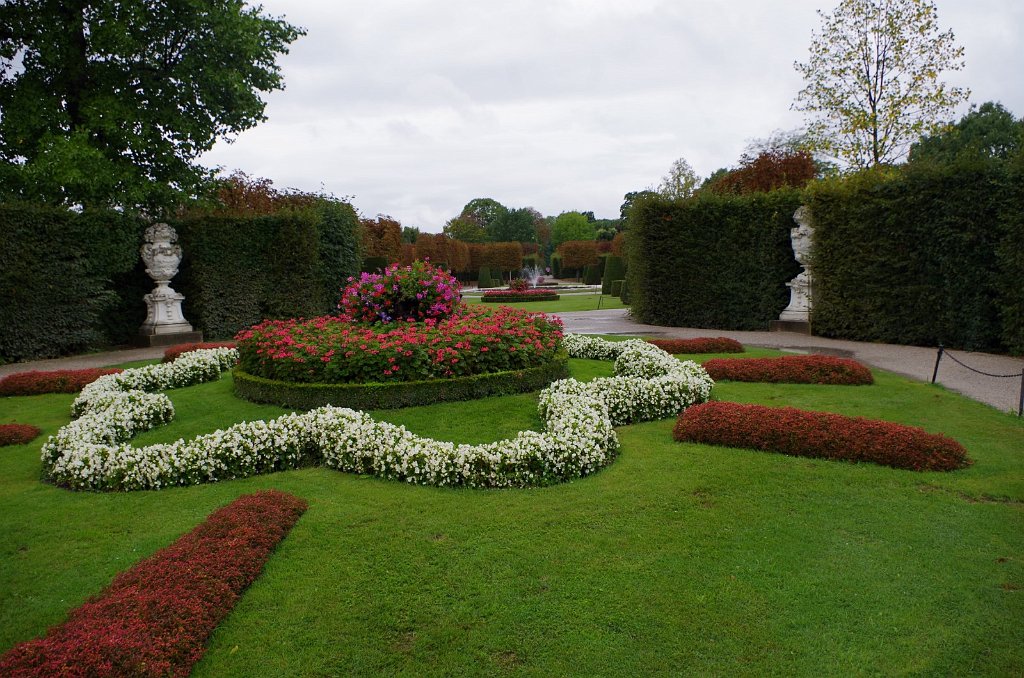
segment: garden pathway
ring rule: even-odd
[[[748,345],[801,352],[816,352],[851,357],[871,366],[897,373],[919,381],[930,381],[935,364],[936,348],[905,346],[838,340],[792,333],[713,330],[654,326],[637,323],[629,317],[627,309],[559,313],[567,331],[608,335],[623,334],[678,338],[691,338],[703,336],[727,336]],[[994,378],[976,374],[961,367],[947,357],[941,361],[937,381],[947,388],[1003,411],[1017,411],[1021,388],[1021,378]],[[0,377],[19,372],[34,370],[76,369],[107,366],[133,361],[163,357],[164,348],[137,348],[40,361],[0,365]],[[976,369],[991,373],[1020,375],[1024,367],[1024,359],[992,354],[952,351],[951,355]]]

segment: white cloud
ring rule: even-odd
[[[436,232],[473,197],[492,197],[510,206],[532,206],[548,215],[571,209],[593,210],[598,216],[615,217],[625,192],[656,184],[674,159],[683,155],[702,176],[735,163],[748,139],[799,126],[802,119],[788,108],[801,84],[792,62],[805,59],[812,30],[818,29],[817,1],[764,2],[756,0],[521,0],[512,4],[480,0],[360,0],[353,2],[267,0],[264,13],[283,17],[309,30],[280,61],[287,89],[268,96],[267,122],[208,153],[205,162],[273,179],[276,185],[355,196],[355,204],[364,214],[388,213],[409,225]],[[939,0],[940,24],[953,28],[967,52],[968,68],[948,79],[973,88],[972,101],[1000,100],[1018,116],[1024,115],[1024,86],[1018,76],[1023,66],[1024,7],[1012,0]]]

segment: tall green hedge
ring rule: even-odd
[[[625,279],[625,260],[621,257],[613,255],[608,255],[605,259],[605,263],[602,282],[602,294],[611,294],[616,297],[612,291],[613,281]]]
[[[939,345],[973,350],[1022,348],[1021,323],[1022,224],[1020,215],[1024,207],[1019,186],[1013,189],[1005,168],[986,163],[959,163],[954,165],[912,164],[897,172],[868,172],[841,180],[821,182],[809,191],[808,198],[815,226],[813,327],[816,334],[857,340],[920,345]]]
[[[267,318],[307,317],[327,313],[335,307],[346,278],[358,272],[360,263],[357,234],[358,217],[348,204],[325,201],[315,207],[298,210],[285,210],[269,215],[251,217],[200,214],[175,223],[185,255],[179,279],[182,291],[186,297],[184,308],[186,318],[209,339],[229,338],[242,328]]]
[[[11,361],[52,357],[99,347],[120,338],[111,334],[121,326],[118,314],[112,313],[119,301],[112,281],[130,274],[138,260],[144,223],[134,218],[117,212],[99,211],[72,212],[65,209],[8,203],[0,206],[0,361]]]
[[[789,293],[785,283],[801,270],[793,256],[790,241],[790,229],[795,226],[792,216],[801,203],[799,191],[781,190],[776,192],[736,196],[705,195],[691,200],[671,200],[655,195],[639,198],[630,209],[626,283],[634,317],[640,322],[659,325],[742,330],[764,330],[789,302]]]

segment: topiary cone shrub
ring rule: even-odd
[[[873,383],[873,377],[869,369],[855,360],[823,355],[796,355],[770,358],[711,359],[705,362],[703,366],[716,381],[725,380],[748,382],[775,383],[798,383],[844,385],[867,385]]]
[[[966,467],[972,463],[962,445],[949,437],[927,432],[919,428],[883,421],[854,418],[832,413],[806,411],[788,407],[778,408],[714,401],[688,407],[679,416],[673,431],[673,438],[678,441],[778,452],[786,455],[871,463],[914,471],[950,471]]]

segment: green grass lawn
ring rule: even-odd
[[[955,437],[966,446],[976,464],[955,473],[920,473],[673,442],[671,419],[620,428],[621,455],[610,467],[587,479],[545,489],[484,491],[425,488],[315,468],[211,485],[125,494],[74,493],[40,483],[39,440],[0,452],[0,650],[40,634],[134,562],[162,547],[241,494],[272,486],[306,498],[311,506],[214,636],[196,676],[353,675],[850,675],[854,674],[1021,675],[1024,663],[1024,422],[936,387],[877,371],[874,387],[845,387],[721,383],[713,391],[717,399],[808,408],[903,422]],[[533,394],[374,413],[425,435],[462,442],[482,442],[540,425]],[[143,444],[206,432],[243,419],[272,417],[283,410],[235,400],[229,379],[170,392],[177,421],[135,439]],[[68,420],[69,394],[0,399],[0,424],[14,420],[39,426],[49,435]],[[582,379],[610,373],[611,363],[573,359],[571,369]]]
[[[502,304],[506,306],[548,313],[553,313],[575,311],[587,311],[601,309],[617,309],[626,308],[620,298],[593,292],[575,292],[571,293],[560,293],[560,298],[556,301],[539,301]],[[483,304],[479,296],[467,296],[463,299],[469,304]],[[488,306],[498,306],[488,302]]]

